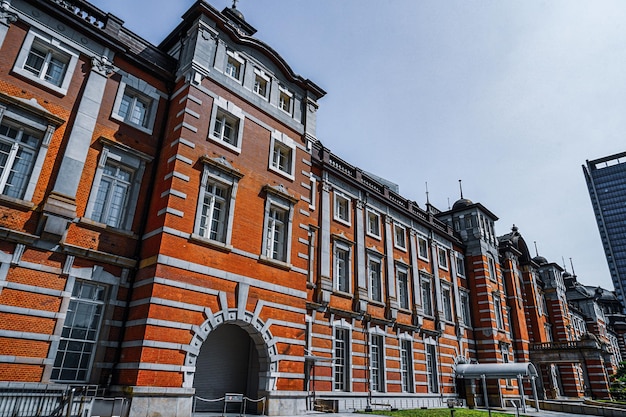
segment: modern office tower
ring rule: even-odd
[[[583,169],[607,260],[616,293],[619,301],[624,305],[624,297],[626,286],[626,152],[592,160],[587,160]]]

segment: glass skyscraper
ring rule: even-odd
[[[602,241],[615,290],[624,309],[624,297],[626,289],[626,152],[592,160],[587,160],[583,169]]]

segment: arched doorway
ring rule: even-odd
[[[193,385],[195,389],[195,395],[200,398],[215,399],[223,397],[225,393],[239,393],[255,400],[258,396],[261,372],[265,372],[261,365],[265,360],[260,360],[257,345],[249,333],[237,324],[222,324],[209,333],[200,350],[196,362],[196,367]],[[212,402],[196,401],[196,411],[222,411],[224,402]],[[255,404],[250,404],[251,408],[249,412],[254,410]]]

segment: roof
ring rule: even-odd
[[[506,363],[474,364],[456,364],[456,376],[460,378],[475,379],[482,378],[482,377],[494,379],[504,379],[522,377],[539,377],[536,369],[532,363]]]

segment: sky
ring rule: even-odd
[[[400,193],[425,208],[427,183],[430,203],[444,211],[460,197],[459,179],[464,197],[479,202],[499,217],[495,232],[504,236],[515,223],[533,253],[535,241],[539,254],[571,271],[570,257],[580,282],[613,289],[581,166],[587,161],[626,150],[626,2],[601,0],[478,0],[240,0],[236,7],[258,31],[255,36],[278,52],[295,72],[319,85],[328,93],[319,103],[317,136],[326,147],[346,161],[400,185]],[[90,0],[94,5],[123,19],[126,27],[156,45],[175,27],[194,0]],[[230,0],[208,0],[219,11],[233,4]]]

